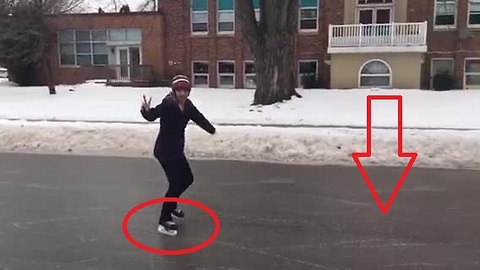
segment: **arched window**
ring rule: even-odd
[[[391,87],[391,70],[387,63],[381,60],[370,60],[363,65],[360,69],[360,73],[359,86],[362,87]]]

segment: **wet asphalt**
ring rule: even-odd
[[[198,201],[215,212],[220,222],[220,233],[212,243],[198,251],[181,256],[168,256],[147,252],[135,246],[126,238],[122,229],[122,222],[128,211],[144,201],[163,197],[166,187],[166,179],[158,163],[152,159],[146,159],[20,154],[0,154],[0,270],[36,269],[101,270],[140,269],[195,270],[218,269],[242,270],[265,269],[357,269],[361,270],[388,269],[400,270],[413,269],[480,269],[480,171],[471,171],[412,168],[388,215],[382,214],[356,167],[316,166],[302,166],[224,161],[191,161],[196,183],[185,193],[184,198]],[[176,250],[194,247],[208,239],[214,231],[214,222],[207,212],[188,204],[179,204],[188,216],[180,223],[179,235],[173,238],[156,233],[160,203],[139,210],[129,220],[128,231],[135,240],[154,249]],[[379,168],[366,169],[383,199],[387,199],[402,172],[401,168]]]

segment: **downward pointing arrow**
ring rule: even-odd
[[[403,133],[402,114],[403,100],[401,95],[367,95],[367,125],[366,152],[352,153],[352,157],[378,205],[383,214],[387,214],[392,205],[404,182],[418,155],[417,153],[409,153],[403,152]],[[359,158],[366,158],[372,156],[372,104],[372,100],[396,100],[398,103],[398,155],[399,158],[410,158],[410,159],[405,169],[397,183],[393,192],[390,196],[387,203],[383,204],[380,198],[362,164]]]

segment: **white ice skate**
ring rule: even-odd
[[[168,222],[164,222],[158,226],[157,231],[160,233],[170,236],[176,236],[178,232],[177,231],[177,227],[175,223],[171,221],[166,221]]]

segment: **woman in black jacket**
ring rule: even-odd
[[[181,75],[176,75],[172,81],[172,91],[164,98],[160,104],[155,107],[151,107],[151,98],[147,101],[144,95],[141,110],[142,116],[148,121],[152,122],[159,118],[160,120],[160,130],[156,140],[154,151],[154,156],[160,163],[167,177],[169,184],[165,197],[180,197],[193,182],[194,178],[191,169],[184,152],[185,140],[185,129],[190,119],[210,134],[215,134],[216,130],[213,126],[195,106],[188,97],[191,90],[191,86],[187,76]],[[172,215],[181,218],[185,217],[183,211],[179,210],[176,202],[164,202],[159,220],[158,232],[173,236],[177,234],[177,227],[172,219]]]

